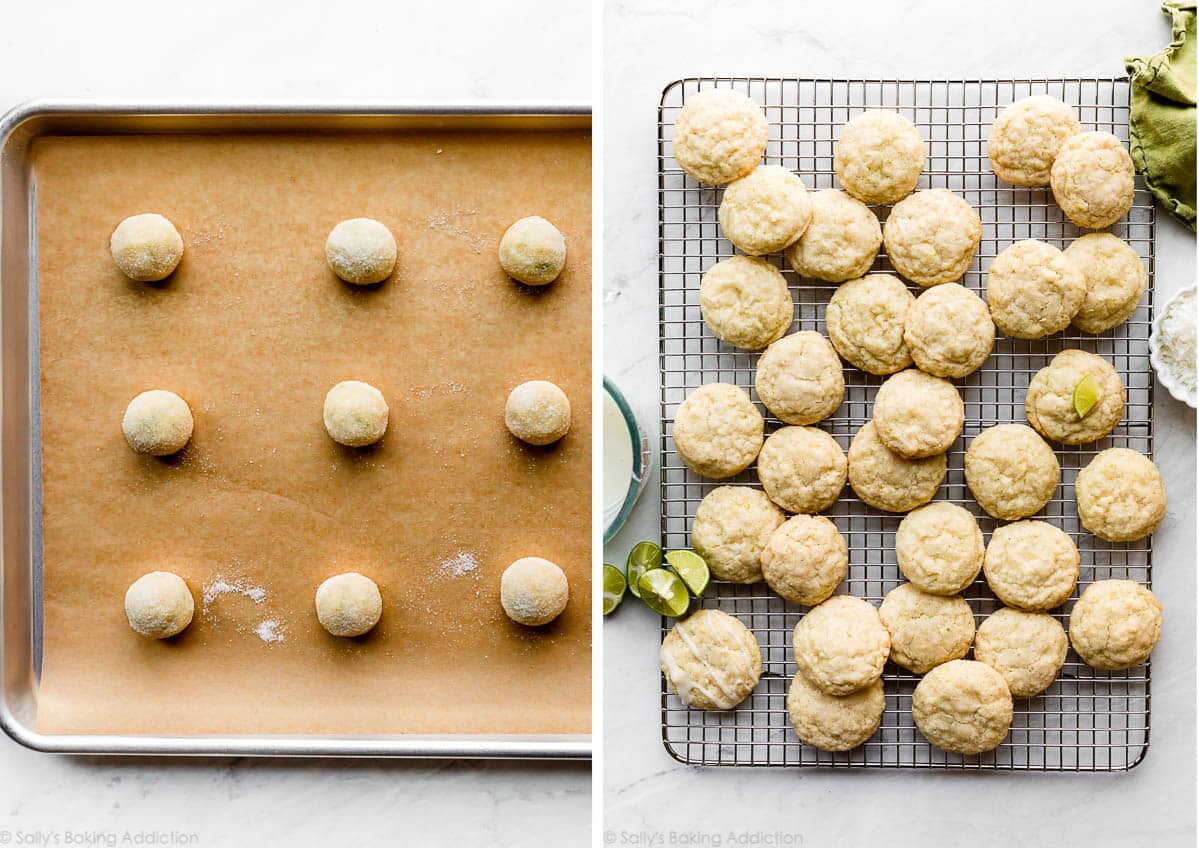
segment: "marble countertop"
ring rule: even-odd
[[[1144,763],[1126,774],[969,774],[865,771],[705,769],[680,765],[669,757],[661,744],[658,722],[657,618],[643,609],[626,609],[605,623],[605,843],[627,844],[731,844],[731,836],[755,831],[770,845],[830,846],[952,844],[979,846],[1193,845],[1195,836],[1195,413],[1158,389],[1156,410],[1156,455],[1170,494],[1170,515],[1155,537],[1155,588],[1166,604],[1165,635],[1153,658],[1152,746]],[[641,417],[656,431],[658,392],[657,348],[656,107],[663,87],[677,77],[702,74],[922,78],[1120,75],[1124,54],[1153,52],[1169,40],[1169,29],[1154,3],[1094,0],[1081,15],[1077,5],[1011,0],[782,4],[770,0],[641,2],[618,0],[607,5],[604,64],[605,194],[604,366]],[[1194,236],[1161,212],[1156,257],[1157,302],[1195,281]],[[628,525],[605,549],[605,561],[621,562],[635,541],[659,536],[656,475]]]

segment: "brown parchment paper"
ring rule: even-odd
[[[205,733],[578,733],[590,731],[591,300],[590,141],[588,132],[433,132],[416,134],[43,137],[34,146],[39,287],[44,548],[44,658],[36,726],[43,732]],[[114,269],[107,247],[110,232],[123,217],[145,211],[165,213],[181,230],[187,246],[180,268],[162,285],[129,282]],[[400,248],[397,273],[378,287],[356,288],[337,281],[324,262],[324,240],[339,219],[377,217],[395,233]],[[508,622],[498,602],[499,576],[510,561],[529,554],[560,563],[570,577],[571,603],[555,624],[532,631]],[[189,402],[196,420],[193,440],[178,457],[164,460],[135,455],[124,443],[119,421],[130,398],[149,387],[174,390]],[[513,220],[532,213],[554,220],[568,241],[567,269],[553,285],[534,291],[506,279],[495,258],[498,238]],[[191,628],[165,643],[139,637],[126,625],[122,596],[133,579],[153,569],[175,570],[187,580],[198,606]],[[503,404],[512,386],[535,377],[558,382],[572,402],[573,429],[553,448],[528,448],[509,436],[503,424]],[[350,641],[327,636],[316,621],[312,595],[323,578],[359,569],[377,581],[385,599],[382,621],[368,636]],[[325,391],[344,378],[379,386],[391,406],[388,432],[375,449],[342,449],[322,429]],[[203,599],[218,577],[241,590]]]

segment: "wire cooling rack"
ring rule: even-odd
[[[743,91],[764,107],[771,127],[765,161],[797,171],[810,189],[834,187],[833,148],[840,126],[865,106],[892,106],[914,121],[927,144],[928,158],[918,188],[943,187],[959,193],[981,214],[983,241],[962,283],[985,297],[985,273],[996,253],[1015,240],[1034,237],[1063,248],[1081,233],[1055,205],[1050,190],[1010,187],[993,177],[986,154],[986,135],[999,109],[1018,98],[1045,92],[1074,106],[1084,129],[1106,130],[1128,142],[1128,81],[1120,79],[909,81],[705,77],[679,80],[665,88],[659,110],[659,176],[662,537],[667,549],[689,547],[691,522],[700,499],[715,486],[730,483],[758,486],[755,467],[730,481],[712,482],[687,471],[675,452],[671,435],[675,410],[691,390],[718,380],[745,387],[766,416],[768,432],[781,425],[762,407],[752,387],[757,355],[720,343],[704,326],[697,300],[702,272],[735,251],[719,232],[717,213],[722,190],[703,186],[683,174],[671,154],[673,124],[685,100],[700,90],[721,85]],[[928,744],[910,719],[911,694],[919,678],[889,663],[884,673],[886,707],[879,730],[861,748],[835,755],[801,744],[790,725],[784,700],[795,669],[791,651],[792,630],[806,609],[782,600],[762,584],[746,586],[714,582],[700,603],[732,613],[751,628],[763,648],[764,674],[752,697],[733,711],[714,712],[686,709],[661,680],[662,740],[673,758],[688,764],[1064,771],[1128,770],[1143,759],[1150,736],[1149,665],[1122,672],[1096,671],[1070,652],[1058,681],[1044,695],[1016,701],[1011,731],[998,750],[977,756],[949,754]],[[1038,516],[1070,533],[1081,553],[1081,576],[1073,598],[1056,615],[1065,627],[1074,598],[1095,579],[1126,578],[1150,585],[1150,542],[1111,544],[1080,528],[1073,491],[1076,474],[1102,448],[1122,446],[1152,455],[1152,379],[1148,355],[1153,292],[1155,216],[1151,197],[1138,178],[1132,211],[1110,231],[1130,244],[1148,267],[1151,285],[1130,321],[1100,336],[1061,334],[1040,341],[997,338],[994,351],[981,370],[958,382],[967,411],[964,431],[949,453],[949,471],[936,499],[961,504],[978,516],[987,539],[998,523],[984,514],[964,487],[963,449],[982,429],[999,423],[1024,422],[1023,397],[1030,378],[1060,350],[1074,346],[1101,355],[1117,368],[1127,388],[1125,415],[1117,429],[1100,443],[1078,447],[1054,445],[1063,473],[1054,498]],[[877,603],[902,580],[894,557],[894,534],[901,517],[868,508],[847,488],[829,514],[849,543],[848,579],[837,589]],[[853,434],[870,419],[873,395],[883,379],[845,366],[845,403],[822,425],[846,449]],[[825,331],[823,311],[835,285],[799,277],[775,254],[796,302],[792,331]],[[964,592],[979,622],[999,606],[981,578]],[[893,271],[884,254],[878,256],[873,271]],[[889,208],[874,209],[884,223]],[[672,622],[663,618],[663,637]]]

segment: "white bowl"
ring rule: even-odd
[[[1159,338],[1161,323],[1173,304],[1188,292],[1192,293],[1196,292],[1196,286],[1192,285],[1177,292],[1165,306],[1159,310],[1152,324],[1152,330],[1149,340],[1150,362],[1159,381],[1169,392],[1176,399],[1187,404],[1193,408],[1197,408],[1199,401],[1196,390],[1189,390],[1178,382],[1174,378],[1160,360]]]

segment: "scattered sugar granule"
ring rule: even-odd
[[[275,643],[285,641],[284,629],[280,622],[274,619],[267,619],[259,623],[255,630],[256,635],[265,643]]]
[[[479,564],[477,559],[471,552],[459,551],[441,562],[438,567],[438,575],[445,576],[461,577],[475,572]]]
[[[204,585],[202,599],[203,609],[205,613],[218,598],[231,594],[237,594],[245,597],[257,604],[263,603],[267,596],[267,592],[264,588],[252,585],[241,579],[230,582],[221,575],[217,575]]]

